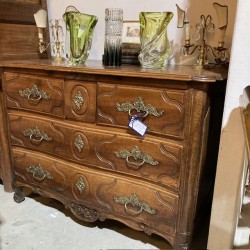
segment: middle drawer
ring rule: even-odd
[[[153,181],[176,190],[179,190],[180,180],[180,174],[183,163],[184,147],[182,144],[174,143],[164,140],[159,140],[149,136],[142,139],[138,137],[127,135],[125,131],[116,129],[110,130],[97,129],[97,125],[89,125],[84,127],[67,122],[63,122],[56,120],[20,114],[10,113],[9,117],[11,137],[11,144],[49,153],[67,159],[97,167],[108,169],[112,171],[124,173]]]

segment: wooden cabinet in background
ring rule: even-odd
[[[199,210],[207,196],[207,190],[211,190],[215,168],[225,86],[225,78],[222,74],[205,70],[195,71],[191,66],[171,67],[161,70],[146,70],[136,66],[124,66],[116,68],[104,68],[100,62],[87,62],[85,66],[69,67],[66,62],[59,66],[48,60],[30,60],[26,61],[5,62],[0,65],[3,69],[4,114],[7,119],[4,133],[8,136],[8,144],[5,149],[10,155],[10,160],[5,162],[5,170],[9,175],[5,185],[14,187],[16,201],[20,203],[24,198],[20,188],[27,186],[42,195],[54,198],[60,201],[79,218],[86,221],[113,219],[124,223],[134,229],[161,236],[171,243],[175,249],[188,249],[191,243],[195,220]],[[141,136],[127,126],[134,116],[139,116],[147,127],[146,135]]]

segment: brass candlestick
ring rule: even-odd
[[[212,47],[207,43],[206,38],[209,32],[214,32],[214,25],[212,22],[212,18],[209,14],[206,18],[203,14],[200,18],[200,23],[196,25],[196,30],[194,34],[194,38],[195,40],[199,40],[202,42],[198,45],[196,45],[190,44],[190,40],[186,39],[185,41],[185,45],[183,47],[183,51],[184,55],[191,55],[197,50],[198,50],[198,54],[196,67],[197,66],[202,66],[206,64],[208,64],[208,53],[209,51],[215,56],[214,52]]]
[[[54,40],[55,41],[51,43],[52,45],[52,50],[55,55],[53,58],[53,59],[57,61],[61,61],[65,59],[62,57],[62,53],[64,53],[64,50],[63,43],[64,42],[60,41],[60,37],[62,40],[64,36],[63,27],[59,24],[61,20],[61,19],[54,19],[50,20],[51,27],[50,25],[52,36],[52,37]]]
[[[197,67],[202,67],[209,64],[209,54],[211,54],[215,61],[215,65],[225,65],[229,63],[229,54],[227,48],[224,47],[224,39],[227,26],[227,10],[228,12],[227,6],[222,6],[214,2],[214,6],[217,12],[218,18],[223,25],[219,25],[220,36],[218,46],[213,48],[212,46],[208,44],[209,36],[213,35],[215,28],[211,15],[206,15],[208,16],[202,15],[200,17],[200,22],[196,25],[196,29],[193,35],[193,39],[200,42],[198,45],[190,44],[189,21],[186,17],[186,13],[177,5],[178,15],[178,23],[177,28],[185,28],[185,43],[182,47],[183,54],[187,56],[187,55],[191,55],[196,51],[198,51],[197,62],[195,65]]]

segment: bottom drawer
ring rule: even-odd
[[[23,149],[15,148],[13,151],[16,186],[20,186],[24,183],[34,186],[49,193],[54,197],[58,196],[61,199],[70,200],[76,204],[83,204],[89,208],[97,210],[98,217],[103,218],[111,218],[119,220],[138,229],[146,231],[149,233],[154,232],[166,237],[175,236],[178,206],[178,196],[154,185],[136,178],[128,177],[121,174],[117,174],[85,167],[42,154]]]

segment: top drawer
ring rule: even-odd
[[[113,84],[98,83],[97,100],[97,123],[121,127],[127,127],[130,119],[132,115],[137,115],[140,113],[149,133],[164,135],[182,139],[184,139],[187,128],[185,126],[189,117],[189,94],[188,90],[178,90],[160,89],[126,86],[125,85],[121,86]]]
[[[63,106],[64,106],[63,99],[63,89],[64,81],[60,79],[48,78],[49,77],[36,76],[14,73],[4,72],[4,90],[6,95],[6,99],[7,107],[11,108],[15,108],[27,110],[31,110],[42,113],[48,113],[57,116],[63,117],[64,113]]]

